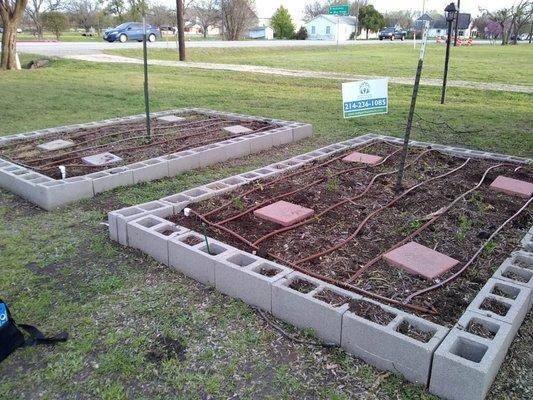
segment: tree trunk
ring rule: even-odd
[[[0,69],[14,70],[17,69],[16,54],[16,25],[10,22],[4,23],[4,30],[2,38],[2,49],[0,65]]]
[[[369,34],[369,29],[366,29],[366,40],[368,40]]]
[[[531,23],[529,34],[529,44],[533,43],[532,42],[533,28],[533,21],[529,22]]]

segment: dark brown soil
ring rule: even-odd
[[[491,340],[495,337],[495,333],[494,333],[481,324],[474,321],[471,321],[468,325],[466,329],[466,331],[475,335],[485,338],[491,339]]]
[[[315,287],[316,289],[316,285],[312,284],[312,283],[302,279],[296,279],[290,283],[289,287],[297,291],[305,294],[311,292]]]
[[[505,316],[509,310],[510,306],[505,303],[499,301],[491,298],[488,298],[484,299],[480,306],[480,309],[490,311],[501,316]]]
[[[331,305],[335,307],[338,307],[349,302],[350,298],[347,297],[336,293],[330,290],[326,289],[319,292],[312,297],[314,297]]]
[[[202,242],[202,240],[195,236],[191,235],[182,240],[182,242],[190,246],[194,246]]]
[[[147,359],[152,362],[157,363],[168,360],[173,359],[177,359],[181,361],[185,361],[186,348],[181,342],[180,340],[175,340],[165,336],[157,339],[153,344],[151,350],[147,354]]]
[[[18,141],[0,147],[0,157],[7,159],[56,179],[62,178],[58,166],[63,164],[67,169],[67,176],[72,177],[114,168],[125,165],[230,139],[243,135],[226,132],[222,128],[238,124],[251,129],[255,132],[267,130],[279,126],[269,122],[230,119],[220,116],[207,115],[192,112],[179,115],[186,119],[180,122],[168,123],[155,118],[151,120],[152,141],[147,141],[145,123],[140,121],[89,128],[45,136],[41,138]],[[82,157],[105,152],[110,152],[122,158],[120,162],[98,167],[87,166],[81,161]],[[57,139],[71,140],[75,143],[73,146],[55,151],[44,152],[38,149],[37,145]]]
[[[384,326],[389,324],[395,317],[395,315],[385,310],[376,304],[361,300],[352,300],[349,304],[349,311],[359,316],[368,320]]]
[[[274,268],[267,268],[263,267],[258,271],[259,273],[260,274],[268,277],[272,277],[278,274],[280,271]]]
[[[524,282],[525,283],[529,281],[527,278],[512,271],[508,271],[504,273],[501,275],[507,278],[520,282]]]
[[[176,231],[170,229],[160,232],[161,234],[165,236],[169,236],[174,233],[176,233],[174,232]]]
[[[390,266],[380,258],[395,244],[404,240],[440,210],[477,185],[486,170],[497,164],[489,160],[472,159],[460,169],[445,177],[438,177],[463,165],[467,160],[436,152],[423,153],[424,149],[411,149],[408,157],[404,185],[407,189],[423,182],[421,187],[415,189],[388,207],[383,207],[395,198],[395,170],[400,157],[398,153],[391,156],[384,164],[374,167],[347,164],[340,159],[349,152],[304,166],[293,176],[294,171],[284,174],[285,179],[273,178],[243,186],[233,192],[212,198],[194,205],[195,211],[203,214],[218,209],[206,218],[213,222],[220,222],[246,211],[245,215],[224,223],[225,226],[252,243],[261,238],[258,255],[293,267],[297,261],[299,267],[331,279],[351,284],[372,293],[400,301],[410,295],[435,283]],[[462,268],[500,225],[524,205],[524,199],[495,192],[488,187],[498,174],[530,181],[533,171],[529,166],[515,172],[515,167],[504,165],[489,171],[481,187],[455,203],[453,207],[411,240],[459,260],[459,265],[437,278],[441,282]],[[452,326],[496,269],[518,245],[523,236],[533,223],[533,211],[530,207],[505,227],[465,272],[448,284],[413,299],[412,304],[436,310],[438,315],[420,314],[445,326]],[[278,233],[263,240],[266,235],[280,229],[280,225],[254,217],[252,210],[282,200],[313,209],[316,215],[306,223]],[[211,227],[209,235],[249,252],[251,248],[226,232]],[[392,154],[399,147],[389,144],[377,143],[359,151],[383,156]],[[197,220],[185,218],[180,214],[169,219],[194,230],[201,229]],[[301,260],[343,243],[336,250],[307,261]],[[378,209],[354,238],[353,234],[367,217]],[[393,173],[376,179],[372,186],[367,186],[376,175],[382,172]],[[377,257],[378,261],[370,268],[360,268]],[[307,171],[311,167],[327,161],[328,165]],[[336,185],[330,184],[336,173]],[[343,200],[342,205],[329,209]],[[234,198],[241,199],[235,204]]]
[[[500,289],[500,288],[496,286],[492,291],[492,293],[498,296],[499,296],[511,299],[516,299],[517,295],[512,294],[504,291]]]
[[[397,331],[416,340],[426,343],[434,336],[434,332],[427,332],[423,331],[412,325],[407,321],[403,320],[400,324],[397,329]]]

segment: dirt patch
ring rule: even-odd
[[[315,285],[308,281],[301,279],[294,279],[289,285],[290,288],[305,294],[310,292],[317,287]]]
[[[278,274],[280,271],[274,268],[263,267],[259,269],[258,273],[264,276],[271,277],[272,277]]]
[[[498,296],[507,298],[515,300],[517,296],[517,294],[507,292],[501,289],[497,286],[492,290],[492,293]]]
[[[483,310],[491,311],[492,312],[501,316],[505,316],[509,310],[510,306],[505,303],[499,301],[491,298],[487,298],[485,299],[484,299],[479,308]]]
[[[164,122],[157,118],[151,120],[151,139],[146,136],[146,126],[144,121],[124,122],[97,127],[78,129],[37,138],[18,141],[0,146],[0,157],[56,179],[61,178],[60,165],[65,166],[69,177],[73,177],[110,169],[169,154],[186,150],[275,128],[278,124],[257,120],[242,120],[230,119],[220,115],[206,115],[193,112],[178,114],[185,119],[175,122]],[[121,161],[99,166],[89,166],[82,161],[82,157],[109,152],[121,158]],[[71,146],[51,151],[42,151],[36,146],[51,141],[60,139],[74,142]],[[240,125],[252,130],[246,133],[232,133],[223,129],[234,125]]]
[[[147,353],[146,358],[150,361],[154,363],[159,363],[159,362],[171,359],[177,359],[184,362],[186,355],[186,348],[184,344],[179,340],[172,339],[168,337],[164,336],[156,339],[156,340],[151,347],[151,350]]]
[[[506,277],[506,278],[520,282],[526,283],[530,280],[525,277],[512,271],[508,271],[504,273],[503,272],[502,276]]]
[[[434,332],[428,332],[421,330],[415,326],[404,320],[400,324],[397,329],[398,332],[410,337],[421,342],[426,343],[430,341],[434,334]]]
[[[326,289],[319,292],[312,297],[325,302],[335,307],[338,307],[349,302],[351,298],[336,293],[330,290]]]
[[[190,246],[194,246],[202,242],[203,242],[203,240],[195,236],[191,235],[189,237],[188,235],[185,239],[181,240],[184,243]]]
[[[492,340],[495,336],[495,333],[488,329],[483,325],[479,323],[471,320],[466,329],[466,331],[475,335]]]
[[[395,317],[395,314],[389,312],[385,310],[381,307],[376,304],[369,302],[361,300],[352,300],[349,304],[349,311],[359,316],[368,320],[384,326],[389,324]]]

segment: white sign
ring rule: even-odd
[[[342,86],[343,108],[344,118],[350,118],[376,114],[388,113],[388,78],[369,80],[355,82],[343,83]]]

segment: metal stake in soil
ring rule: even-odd
[[[419,59],[415,79],[409,113],[407,123],[403,146],[403,149],[400,161],[395,190],[398,195],[402,190],[402,183],[409,143],[410,136],[412,127],[412,123],[415,110],[419,86],[423,64],[427,39],[427,35],[429,27],[429,21],[425,21],[425,26],[424,24],[422,43],[420,48]]]
[[[143,55],[144,77],[144,97],[145,103],[146,121],[147,141],[150,142],[152,141],[151,134],[150,112],[149,103],[148,80],[147,50],[147,43],[146,20],[146,16],[143,11]]]

